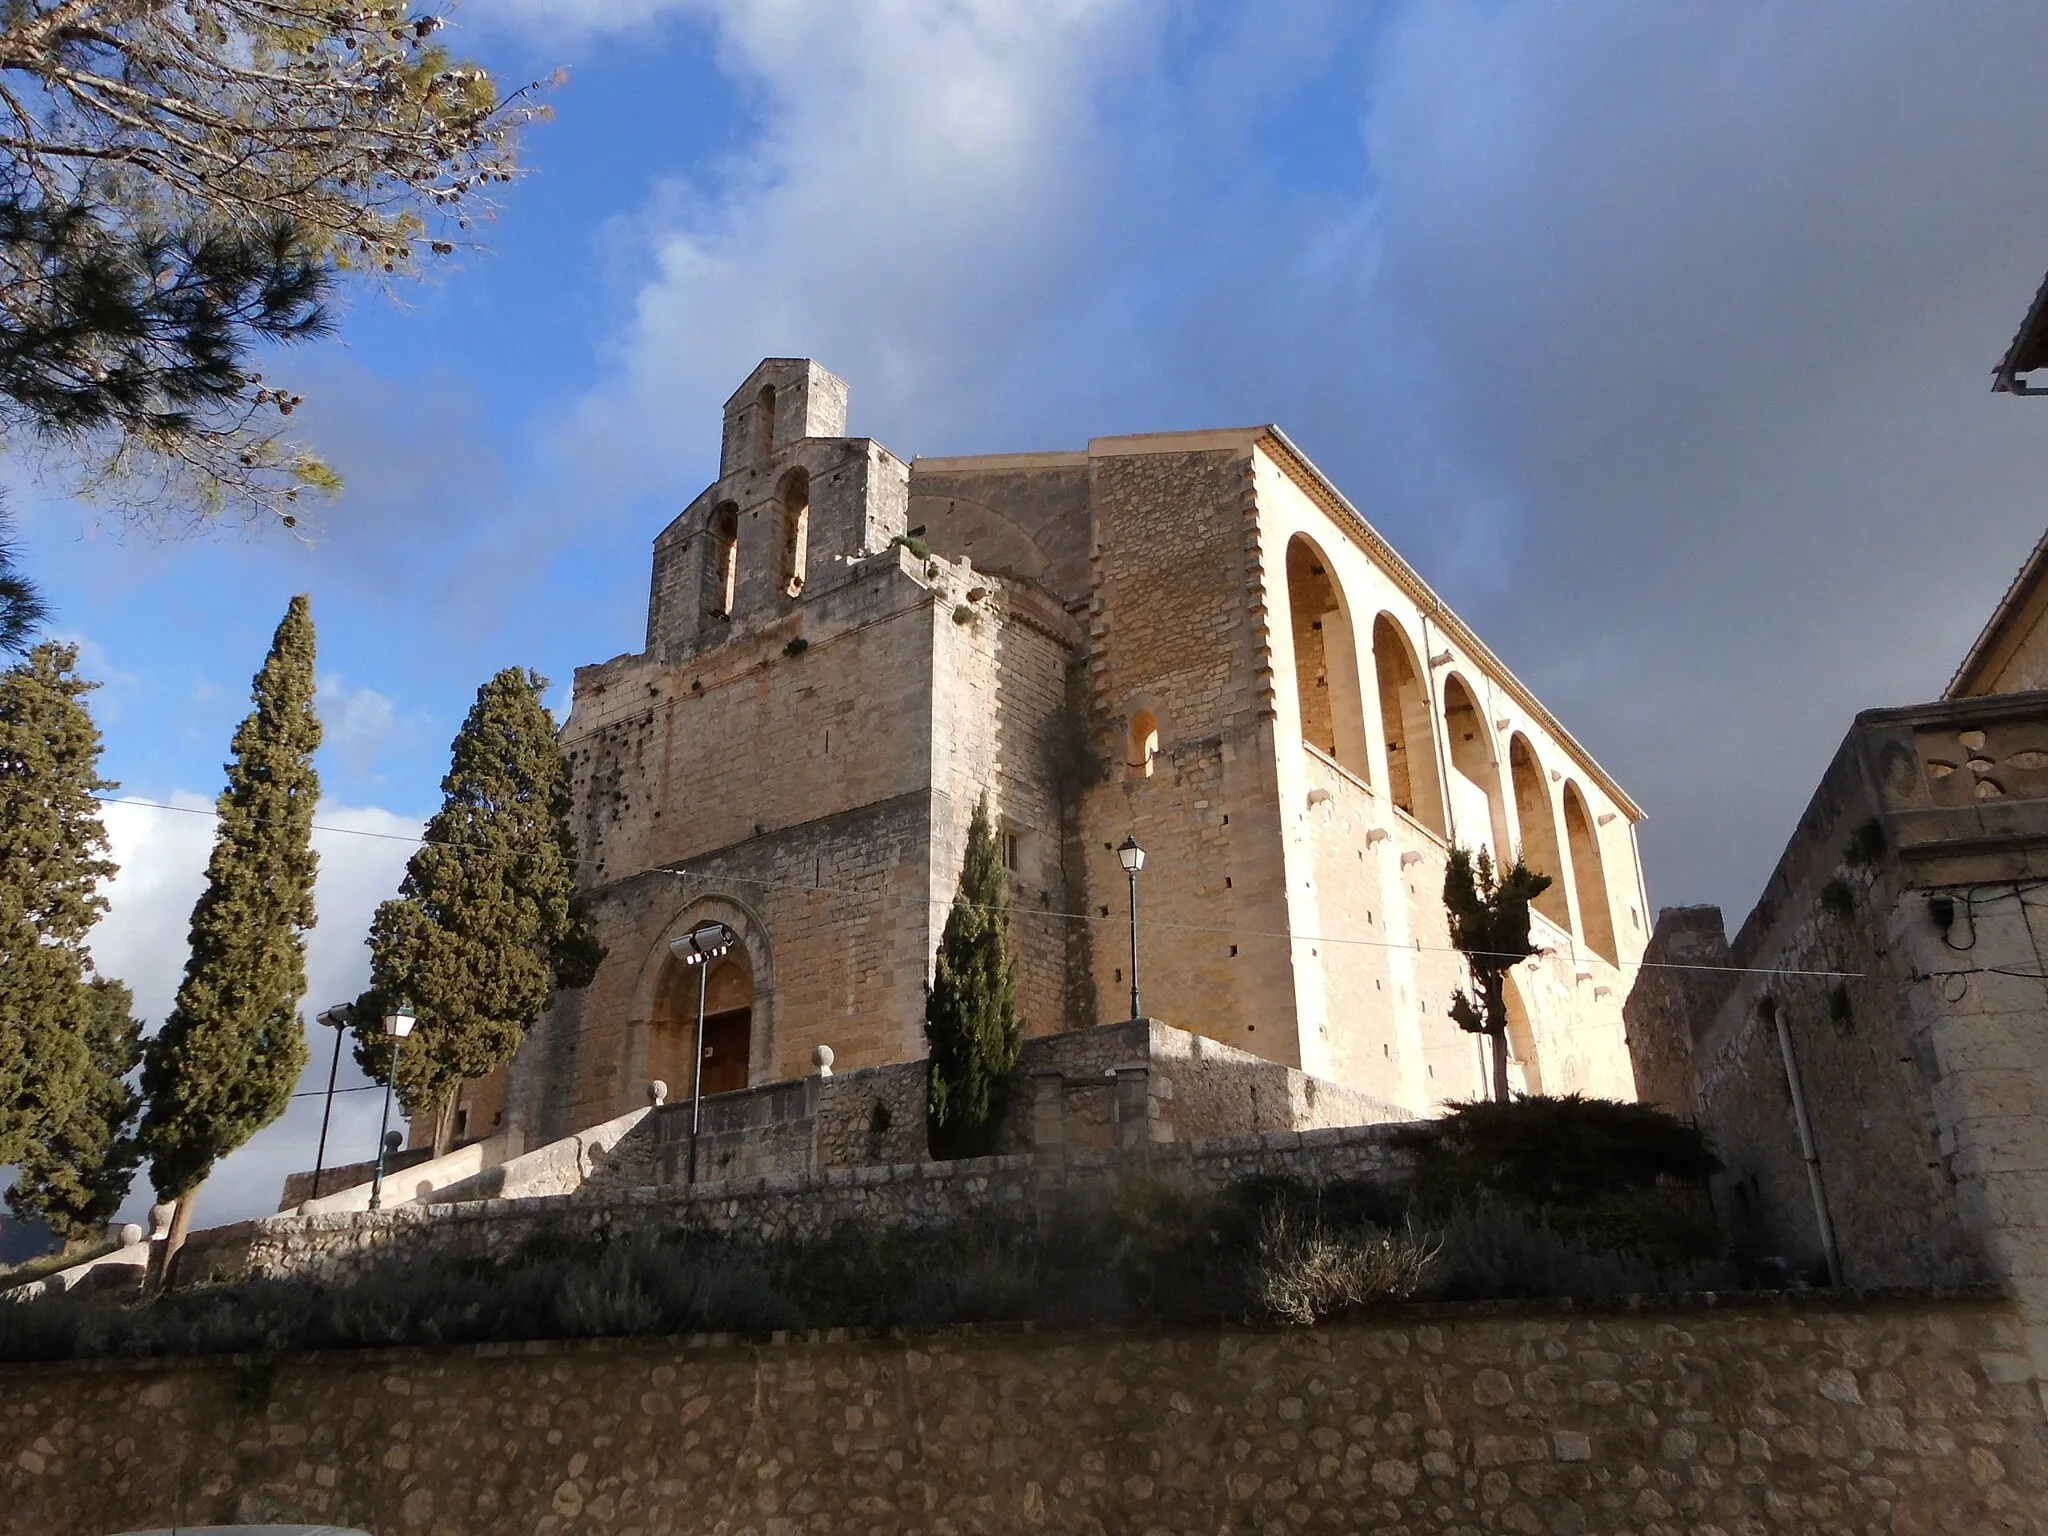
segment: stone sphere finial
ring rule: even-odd
[[[669,1092],[668,1086],[663,1080],[653,1079],[647,1085],[647,1095],[650,1105],[658,1107],[665,1103]]]
[[[142,1241],[145,1229],[139,1224],[131,1222],[121,1225],[117,1234],[120,1245],[124,1248],[133,1247]]]
[[[153,1240],[162,1240],[168,1237],[175,1214],[175,1204],[171,1202],[163,1202],[152,1205],[149,1212],[150,1234]]]
[[[833,1075],[834,1052],[830,1046],[821,1044],[814,1049],[813,1056],[820,1077],[828,1078]]]

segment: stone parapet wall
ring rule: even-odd
[[[287,1212],[317,1195],[324,1197],[372,1181],[377,1163],[373,1158],[347,1164],[331,1165],[317,1171],[310,1170],[286,1174],[278,1209]],[[386,1159],[386,1176],[419,1166],[434,1158],[431,1144],[404,1148]]]
[[[0,1489],[11,1529],[51,1536],[230,1521],[332,1522],[391,1535],[663,1536],[669,1532],[862,1533],[1403,1531],[1418,1536],[1556,1532],[1632,1536],[1794,1532],[2036,1536],[2048,1531],[2048,1458],[2041,1405],[2024,1386],[2017,1324],[1995,1300],[1818,1299],[1596,1312],[1548,1308],[1412,1307],[1310,1330],[964,1331],[921,1336],[613,1341],[298,1355],[267,1362],[136,1362],[0,1368]]]
[[[1049,1136],[1068,1150],[1106,1149],[1139,1141],[1175,1143],[1238,1135],[1392,1123],[1412,1119],[1397,1106],[1153,1019],[1026,1039],[1022,1047],[1017,1094],[998,1134],[997,1152],[1027,1155]],[[702,1181],[804,1176],[836,1168],[897,1165],[924,1161],[926,1064],[916,1061],[770,1084],[704,1099],[698,1138],[698,1179]],[[687,1100],[659,1105],[606,1145],[602,1159],[587,1159],[592,1187],[617,1190],[687,1183],[691,1108]],[[433,1196],[440,1202],[521,1192],[472,1180]],[[1032,1097],[1057,1085],[1056,1112],[1048,1119]],[[1117,1130],[1127,1116],[1145,1122],[1127,1136]],[[532,1193],[561,1193],[574,1186],[558,1185]]]

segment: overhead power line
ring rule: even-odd
[[[1145,928],[1224,938],[1374,948],[1415,953],[1464,953],[1449,945],[1432,945],[1346,935],[1314,935],[1178,922],[1148,917]],[[811,883],[779,881],[722,872],[714,874],[657,865],[640,873],[778,891],[874,901],[883,892]],[[1710,964],[1636,960],[1608,963],[1624,969],[1857,980],[1864,972],[1780,967],[1744,967]],[[435,840],[420,835],[383,832],[314,822],[313,831],[469,851],[486,851],[483,846]],[[1071,912],[1018,904],[1009,909],[1013,916],[1077,922],[1123,924],[1124,917],[1087,912]],[[209,807],[184,806],[127,796],[97,796],[100,802],[218,819],[219,812]],[[928,905],[950,908],[953,899],[934,895]],[[597,861],[582,857],[575,862],[589,866]],[[1555,951],[1538,951],[1539,955],[1556,955]],[[1564,958],[1579,959],[1575,950]]]

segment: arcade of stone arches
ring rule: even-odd
[[[1392,612],[1378,612],[1365,632],[1370,646],[1361,653],[1350,607],[1323,553],[1306,534],[1295,534],[1287,546],[1285,572],[1294,649],[1295,685],[1303,744],[1371,788],[1384,792],[1399,810],[1438,839],[1522,856],[1531,869],[1552,876],[1552,885],[1535,903],[1539,915],[1611,963],[1618,961],[1616,930],[1595,820],[1583,789],[1568,773],[1547,771],[1535,745],[1520,729],[1509,734],[1504,755],[1471,683],[1457,671],[1429,667],[1406,627]],[[1384,741],[1385,783],[1374,784],[1372,733]]]

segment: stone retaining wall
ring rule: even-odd
[[[1068,1199],[1104,1199],[1114,1190],[1151,1180],[1209,1189],[1263,1174],[1314,1183],[1363,1179],[1392,1184],[1406,1177],[1407,1162],[1394,1144],[1397,1127],[1372,1126],[1215,1139],[1191,1144],[1138,1143],[1128,1149],[1041,1147],[1034,1155],[850,1169],[628,1190],[593,1188],[580,1193],[267,1218],[192,1233],[176,1261],[175,1283],[246,1273],[277,1275],[336,1271],[380,1255],[449,1254],[503,1256],[536,1237],[558,1239],[693,1227],[764,1240],[820,1236],[846,1220],[886,1227],[929,1227],[990,1215],[1024,1219]]]
[[[0,1489],[7,1529],[56,1536],[223,1521],[330,1521],[392,1536],[664,1536],[664,1532],[843,1533],[1379,1532],[1743,1536],[1782,1532],[2037,1536],[2048,1531],[2048,1451],[2014,1316],[2000,1301],[1819,1298],[1594,1313],[1555,1308],[1415,1307],[1313,1330],[1020,1331],[742,1342],[713,1338],[331,1353],[260,1362],[137,1362],[0,1368]]]

